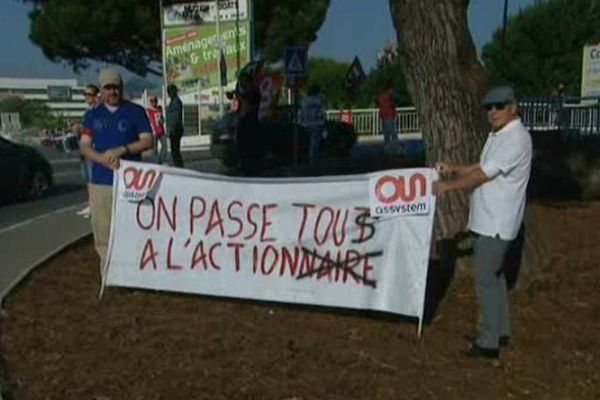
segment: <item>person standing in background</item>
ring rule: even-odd
[[[183,105],[181,100],[178,95],[178,89],[176,85],[171,84],[167,86],[167,91],[170,101],[167,110],[167,135],[168,135],[171,147],[171,155],[173,163],[176,167],[183,168],[184,166],[181,155],[181,151],[180,147],[183,134]]]
[[[242,74],[238,79],[236,86],[235,93],[239,100],[238,118],[236,124],[235,133],[240,162],[241,171],[246,175],[251,176],[257,174],[261,169],[262,165],[262,156],[264,153],[264,144],[261,136],[260,122],[258,118],[258,113],[261,97],[259,88],[256,84],[254,76],[249,74]]]
[[[393,82],[389,80],[385,83],[383,92],[378,97],[379,116],[382,121],[382,132],[384,139],[384,145],[387,146],[399,142],[396,127],[397,113],[394,98]]]
[[[84,100],[86,103],[88,108],[84,115],[84,120],[87,113],[101,104],[100,91],[97,85],[89,84],[84,87]],[[82,170],[82,176],[86,185],[88,185],[91,181],[91,175],[92,163],[81,154],[80,155]],[[88,204],[86,207],[77,213],[85,218],[90,218],[90,208]],[[79,144],[81,148],[82,126],[77,123],[77,132]]]
[[[320,88],[314,84],[308,91],[308,95],[302,102],[299,113],[299,119],[300,123],[307,131],[309,141],[308,158],[310,164],[313,164],[319,156],[320,150],[320,144],[325,124],[325,116],[326,112],[324,104],[320,94]]]
[[[99,87],[93,84],[87,84],[84,89],[84,100],[88,107],[85,113],[83,118],[85,119],[85,115],[91,110],[95,108],[101,104],[100,95],[100,91]],[[84,180],[87,185],[90,181],[91,177],[91,163],[86,159],[82,155],[81,157]],[[79,140],[81,140],[81,129],[79,132]]]
[[[158,104],[158,98],[152,95],[149,99],[150,106],[146,110],[153,133],[155,138],[154,151],[157,156],[157,161],[160,165],[165,161],[167,154],[167,140],[165,132],[162,106]],[[158,145],[160,142],[160,149],[158,149]]]

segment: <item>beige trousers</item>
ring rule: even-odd
[[[99,265],[100,276],[103,282],[105,277],[108,246],[110,233],[112,210],[112,204],[113,190],[112,186],[103,185],[89,184],[88,188],[92,230],[94,238],[95,248],[100,258],[100,267]]]

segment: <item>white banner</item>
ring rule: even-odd
[[[395,170],[344,177],[266,179],[225,177],[141,163],[123,162],[115,177],[115,192],[106,284],[111,285],[231,297],[384,311],[422,318],[423,312],[435,201],[431,193],[431,183],[437,174],[431,169]],[[375,217],[370,214],[371,199],[378,195],[372,192],[370,180],[391,177],[411,180],[412,174],[424,177],[427,186],[414,197],[427,198],[428,210],[426,214]],[[396,196],[386,193],[384,200]]]

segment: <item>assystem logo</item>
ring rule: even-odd
[[[390,171],[371,179],[370,187],[371,215],[380,216],[429,214],[430,209],[430,196],[428,188],[430,187],[427,174],[413,170],[406,170],[406,172],[399,170],[391,174]]]
[[[153,190],[160,180],[161,174],[153,169],[142,169],[131,166],[125,168],[123,172],[122,178],[124,189],[122,197],[128,200],[141,200],[147,197],[149,193]]]

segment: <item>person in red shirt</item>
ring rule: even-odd
[[[158,163],[161,164],[166,160],[167,154],[167,139],[165,133],[163,112],[162,107],[158,104],[158,100],[156,96],[151,96],[149,99],[150,106],[146,110],[152,131],[155,137],[155,142],[154,151],[157,156]],[[158,149],[159,145],[160,142],[160,149]]]
[[[382,133],[384,137],[384,142],[386,146],[393,142],[398,142],[398,138],[396,128],[396,120],[397,116],[395,103],[394,100],[394,96],[393,85],[391,81],[387,81],[382,92],[379,96],[378,100],[379,112],[379,116],[382,121]]]

